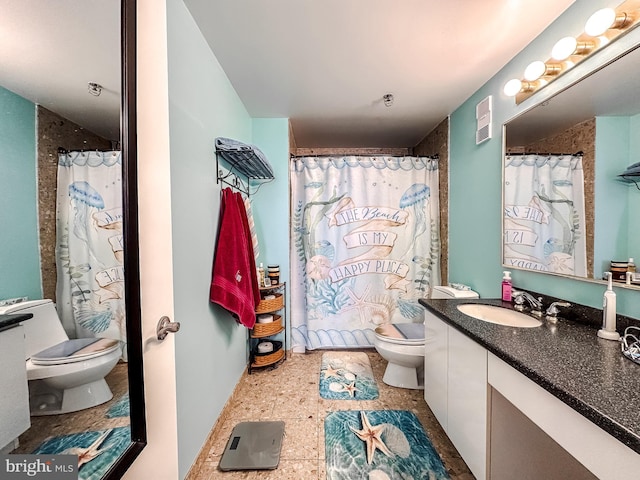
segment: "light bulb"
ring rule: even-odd
[[[503,89],[504,94],[510,97],[514,96],[518,94],[522,88],[522,82],[518,79],[510,79],[505,85]]]
[[[558,41],[554,46],[551,53],[552,58],[560,61],[564,60],[570,56],[575,52],[577,45],[577,41],[574,37],[565,37]]]
[[[595,12],[587,21],[585,25],[585,33],[590,36],[595,37],[602,35],[610,28],[613,26],[616,20],[616,11],[612,8],[604,8]]]
[[[547,68],[545,63],[541,61],[534,61],[528,65],[524,72],[524,78],[529,81],[535,81],[546,73]]]

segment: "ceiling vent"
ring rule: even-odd
[[[477,128],[476,133],[476,144],[479,144],[491,138],[492,134],[491,129],[492,96],[488,96],[476,105],[476,111]]]

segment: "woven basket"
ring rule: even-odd
[[[263,353],[257,352],[257,346],[254,352],[254,360],[252,364],[253,367],[258,367],[270,365],[278,361],[283,358],[285,353],[282,347],[282,342],[277,341],[273,341],[274,350],[273,352]]]
[[[274,315],[274,321],[267,323],[255,323],[251,335],[254,338],[263,337],[273,335],[281,331],[282,329],[282,323],[280,315]]]
[[[267,300],[263,299],[262,298],[255,310],[257,314],[272,312],[281,309],[283,306],[283,296],[281,293],[277,293],[275,298]]]

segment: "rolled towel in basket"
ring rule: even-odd
[[[272,315],[259,315],[257,319],[258,323],[264,324],[265,323],[270,323],[274,321],[274,316]]]

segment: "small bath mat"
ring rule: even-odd
[[[69,454],[78,455],[79,462],[78,480],[100,480],[111,466],[131,443],[131,437],[130,426],[97,431],[89,431],[55,437],[45,440],[32,454]]]
[[[412,412],[396,410],[383,410],[381,411],[337,411],[328,414],[325,420],[326,474],[328,480],[370,479],[381,480],[401,479],[406,480],[446,480],[450,479],[439,456],[424,431],[418,419]]]
[[[130,394],[126,393],[110,407],[106,413],[106,417],[108,418],[125,417],[130,415],[129,404],[129,395]]]
[[[319,387],[321,397],[325,399],[344,400],[370,400],[378,398],[379,394],[367,354],[363,352],[325,352],[322,357]]]

